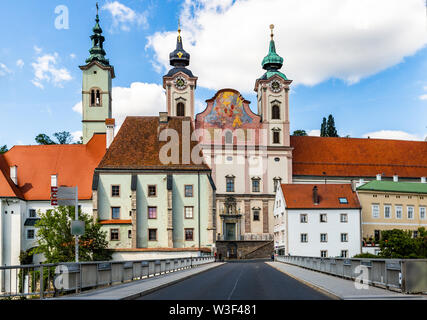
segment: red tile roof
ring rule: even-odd
[[[300,176],[361,177],[373,177],[380,173],[384,173],[384,176],[390,177],[397,174],[399,177],[418,178],[422,176],[427,176],[427,142],[379,139],[343,138],[300,136],[291,136],[291,147],[293,147],[293,176]]]
[[[0,197],[11,196],[11,189],[15,191],[16,196],[28,200],[50,200],[51,175],[58,174],[58,186],[78,186],[78,193],[79,199],[92,199],[92,181],[94,170],[105,153],[106,149],[106,139],[105,134],[95,134],[87,144],[53,145],[15,146],[3,155],[4,163],[0,155],[0,165],[1,169],[0,178]],[[10,187],[9,167],[14,165],[18,166],[17,171],[19,188],[13,189],[14,184]]]
[[[335,209],[346,208],[348,209],[361,207],[356,193],[352,189],[350,184],[281,184],[281,188],[286,202],[286,208],[291,209],[328,209],[326,208]],[[314,186],[317,186],[319,199],[319,203],[316,205],[313,201],[313,190]],[[348,203],[344,204],[340,203],[338,199],[342,197],[347,199]]]
[[[0,155],[0,197],[10,197],[24,199],[23,195],[19,189],[10,178],[10,168],[3,155],[1,153]]]
[[[182,129],[184,120],[191,124],[191,117],[174,117],[168,116],[168,123],[160,123],[158,116],[127,116],[124,122],[97,169],[145,169],[162,170],[166,169],[199,170],[210,170],[206,164],[196,164],[190,159],[189,163],[182,163],[182,150],[183,136]],[[165,129],[177,132],[179,137],[179,154],[178,163],[161,163],[159,155],[163,146],[169,142],[171,138],[169,136],[167,141],[159,141],[159,133]],[[198,141],[190,141],[190,152],[198,143]],[[193,124],[190,127],[190,134],[194,132]]]

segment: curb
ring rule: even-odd
[[[144,291],[124,297],[117,299],[120,300],[135,300],[135,299],[146,295],[161,289],[172,285],[200,274],[206,272],[210,270],[212,270],[225,264],[225,262],[223,262],[211,268],[206,269],[196,273],[191,274],[187,276],[161,285],[154,288],[148,289]]]
[[[300,282],[305,285],[322,293],[335,300],[344,300],[344,298],[322,287],[315,285],[312,283],[302,279],[298,278],[295,276],[283,270],[282,270],[275,266],[271,265],[267,262],[265,262],[266,264],[275,269]]]

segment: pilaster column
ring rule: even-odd
[[[245,233],[251,233],[251,219],[250,206],[250,202],[249,200],[245,200],[244,203],[245,213]]]
[[[268,200],[263,200],[263,206],[262,211],[263,209],[263,233],[269,233],[269,219],[268,210],[269,212],[268,204]]]

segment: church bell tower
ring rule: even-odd
[[[112,81],[115,77],[114,68],[105,57],[106,53],[103,47],[105,39],[102,34],[102,30],[99,24],[98,5],[97,3],[97,13],[95,21],[96,23],[93,29],[93,33],[90,37],[92,41],[92,47],[89,51],[90,55],[85,65],[79,67],[83,73],[82,96],[82,119],[83,143],[86,144],[92,137],[96,133],[106,133],[106,119],[111,119],[112,115]]]
[[[267,146],[278,147],[290,147],[289,98],[289,88],[292,80],[287,79],[284,73],[279,71],[283,64],[283,58],[276,53],[273,31],[275,25],[270,25],[271,33],[271,38],[269,46],[269,51],[262,61],[262,67],[266,71],[262,77],[256,80],[254,89],[257,93],[257,98],[258,114],[262,117],[263,127],[268,131],[267,142]]]
[[[178,32],[176,49],[170,53],[169,57],[171,66],[173,67],[163,78],[163,87],[166,91],[166,100],[167,111],[169,116],[187,116],[194,120],[195,109],[194,94],[194,90],[196,89],[197,79],[187,67],[190,62],[190,54],[183,49],[183,46],[180,27],[178,27]]]

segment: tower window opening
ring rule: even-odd
[[[280,143],[280,138],[279,133],[280,135],[279,131],[274,131],[273,134],[273,143],[277,144]]]
[[[280,120],[280,107],[277,105],[273,105],[272,108],[272,119],[279,120]]]
[[[91,101],[90,105],[93,106],[95,105],[95,90],[91,90]]]
[[[232,144],[233,142],[233,136],[231,132],[229,131],[227,131],[225,135],[225,143],[228,144]]]
[[[96,104],[98,107],[101,103],[100,102],[101,99],[100,98],[100,91],[98,90],[96,90]]]
[[[180,102],[177,105],[177,116],[185,116],[185,107],[184,103]]]

